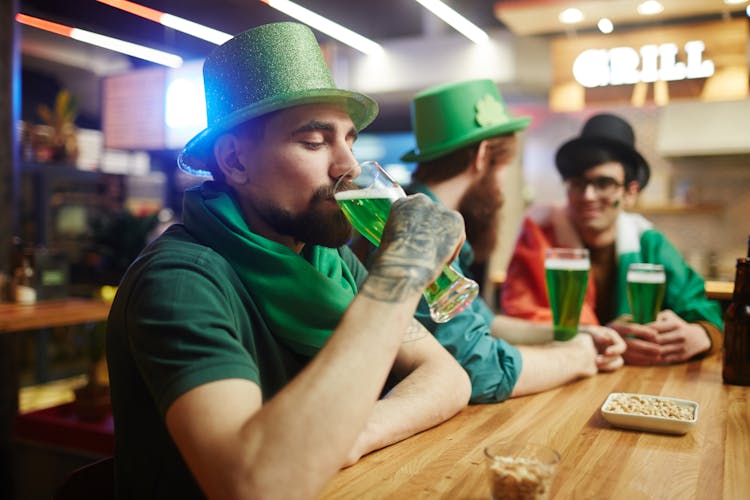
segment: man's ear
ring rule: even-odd
[[[637,181],[631,181],[625,186],[623,195],[625,208],[630,208],[634,207],[640,190],[640,186]]]
[[[472,160],[472,164],[470,166],[472,173],[477,174],[482,174],[487,167],[487,156],[489,153],[487,140],[482,140],[479,144],[476,155],[475,154]]]
[[[241,184],[247,181],[247,174],[245,166],[241,163],[238,157],[239,144],[236,136],[232,134],[222,134],[216,141],[214,145],[214,154],[218,165],[227,180],[237,184]]]

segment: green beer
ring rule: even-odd
[[[586,257],[572,259],[550,255],[545,261],[545,271],[548,296],[553,316],[554,336],[555,340],[570,340],[577,334],[579,319],[585,295],[588,280],[589,268],[588,252],[585,252]]]
[[[379,246],[381,241],[383,231],[388,218],[393,201],[406,195],[400,187],[390,187],[374,189],[358,189],[335,192],[335,198],[341,209],[354,228],[374,245]],[[425,289],[424,294],[430,309],[432,319],[438,323],[446,322],[467,307],[478,293],[478,288],[475,282],[468,280],[455,271],[449,266],[444,266],[442,272],[435,281]]]
[[[359,189],[339,192],[334,195],[341,209],[354,228],[374,245],[379,246],[383,232],[393,201],[403,196],[403,191],[398,188],[389,188],[385,189]]]
[[[632,264],[629,268],[627,275],[627,292],[634,323],[645,324],[655,321],[658,313],[660,311],[665,291],[665,284],[666,278],[663,266],[647,264]]]

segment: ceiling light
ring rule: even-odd
[[[440,0],[415,0],[420,4],[472,41],[477,44],[485,44],[490,38],[484,31]]]
[[[384,52],[383,47],[375,42],[307,9],[287,0],[259,0],[262,2],[342,42],[368,55],[375,55]]]
[[[601,33],[605,34],[609,34],[613,32],[614,27],[612,21],[607,18],[603,18],[598,21],[597,26]]]
[[[19,13],[16,16],[16,21],[22,24],[54,33],[87,43],[166,66],[174,68],[180,67],[183,62],[182,58],[176,55],[110,37],[84,30],[48,21],[38,18]]]
[[[648,0],[638,5],[637,10],[639,14],[644,15],[653,15],[661,13],[664,9],[661,3],[655,0]]]
[[[568,8],[559,14],[558,18],[561,23],[568,24],[573,24],[581,22],[584,18],[583,13],[579,9],[573,8]]]
[[[161,12],[127,0],[96,0],[100,2],[144,18],[161,24],[165,26],[210,42],[219,45],[232,38],[232,35],[208,27],[170,14]]]
[[[728,5],[734,5],[743,4],[748,0],[724,0],[724,3]]]
[[[746,14],[749,18],[750,16],[750,4],[746,9]]]

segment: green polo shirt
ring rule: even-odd
[[[165,412],[179,396],[202,384],[229,378],[240,378],[252,381],[260,386],[264,401],[270,398],[299,372],[307,360],[278,342],[263,320],[255,304],[235,272],[221,255],[193,238],[182,225],[174,225],[147,248],[128,271],[119,287],[108,321],[107,351],[115,426],[115,453],[117,492],[119,498],[203,498],[202,494],[167,431],[165,424]],[[366,272],[347,247],[338,251],[359,285],[365,280]]]

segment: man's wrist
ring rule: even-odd
[[[401,302],[420,295],[424,288],[416,285],[414,280],[402,276],[375,274],[371,273],[362,286],[360,291],[366,296],[374,300],[391,303]]]

